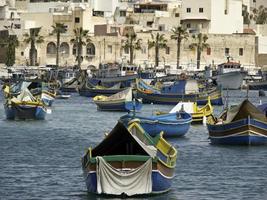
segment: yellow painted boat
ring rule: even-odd
[[[201,107],[200,108],[197,104],[197,102],[180,102],[168,113],[173,113],[178,112],[183,110],[184,111],[192,115],[192,122],[199,123],[206,123],[206,119],[213,114],[213,107],[211,103],[210,98],[208,98],[208,100],[207,104]],[[155,114],[163,114],[162,112],[158,112]]]

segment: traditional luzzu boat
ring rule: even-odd
[[[170,190],[176,164],[177,154],[176,149],[163,139],[162,134],[159,135],[153,138],[146,133],[138,123],[132,123],[127,129],[122,123],[118,122],[118,123],[99,145],[94,148],[89,148],[82,158],[82,167],[84,174],[86,184],[88,192],[99,194],[132,196],[137,195],[163,193]]]
[[[132,90],[133,89],[129,88],[125,90],[113,95],[109,96],[98,95],[93,98],[94,103],[97,105],[98,109],[98,110],[107,111],[126,111],[128,112],[132,110],[140,110],[142,106],[142,104],[138,101],[133,100]]]
[[[213,107],[211,104],[210,100],[209,98],[207,104],[201,107],[200,108],[197,104],[197,102],[180,102],[168,113],[174,113],[178,112],[182,110],[192,115],[192,122],[199,123],[206,123],[206,119],[213,114]]]
[[[81,96],[92,97],[96,97],[94,96],[100,95],[109,96],[115,94],[124,90],[128,88],[122,88],[120,87],[120,83],[119,83],[117,84],[116,84],[111,87],[107,87],[96,85],[98,86],[87,86],[87,85],[82,87],[78,89]]]
[[[164,132],[164,137],[177,137],[184,136],[188,131],[189,130],[192,119],[191,115],[185,112],[178,112],[174,113],[166,114],[151,116],[149,117],[137,116],[133,113],[130,113],[121,117],[120,119],[125,125],[130,124],[134,122],[138,122],[143,128],[146,132],[152,136],[156,136],[158,134],[162,131]]]
[[[52,105],[56,97],[56,93],[51,91],[45,90],[43,90],[41,94],[41,99],[45,105],[49,106],[53,106]]]
[[[208,126],[207,124],[209,134],[209,138],[212,144],[242,145],[256,145],[267,144],[267,121],[266,117],[262,111],[258,110],[249,100],[244,100],[240,105],[230,108],[223,112],[221,116],[217,119],[212,116],[208,121]]]
[[[13,96],[13,97],[9,95],[8,91],[8,87],[6,87],[4,91],[6,98],[4,105],[6,116],[6,118],[11,120],[18,119],[26,120],[31,119],[41,120],[45,119],[46,114],[47,110],[45,106],[42,101],[39,100],[32,95],[28,89],[24,89],[17,97]]]
[[[181,80],[177,82],[170,86],[166,86],[159,89],[150,86],[140,79],[138,79],[136,84],[137,88],[137,97],[142,99],[143,104],[144,103],[167,104],[176,104],[181,101],[192,102],[197,102],[198,105],[203,105],[207,104],[209,97],[212,105],[223,105],[221,89],[216,87],[206,91],[199,92],[197,87],[198,83],[194,80]]]

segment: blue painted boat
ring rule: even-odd
[[[175,137],[184,136],[188,131],[189,130],[192,119],[191,115],[185,112],[178,112],[176,113],[172,113],[153,116],[148,117],[136,116],[137,115],[131,113],[121,117],[120,120],[125,124],[129,124],[137,121],[143,128],[146,132],[152,136],[156,136],[158,134],[162,131],[164,132],[164,137]]]
[[[128,88],[123,88],[119,87],[122,85],[119,83],[112,86],[113,87],[96,86],[89,86],[87,85],[81,88],[78,88],[79,93],[81,96],[90,97],[94,97],[98,95],[110,96],[117,93],[122,91]]]
[[[223,105],[222,95],[221,90],[221,88],[213,88],[207,91],[198,92],[194,89],[195,90],[191,92],[189,91],[190,85],[196,85],[196,83],[192,84],[188,84],[184,81],[180,81],[171,86],[166,86],[160,89],[158,89],[146,84],[145,82],[138,78],[137,83],[137,97],[142,99],[142,103],[147,103],[164,104],[171,105],[169,104],[175,105],[179,102],[181,101],[190,102],[197,102],[198,105],[205,105],[208,103],[208,99],[210,98],[211,104],[214,105]],[[185,88],[188,88],[188,91],[185,90]],[[194,82],[192,79],[190,82]]]
[[[82,159],[82,167],[84,174],[86,184],[88,192],[99,194],[131,196],[149,194],[154,194],[163,193],[171,189],[171,186],[176,164],[177,153],[176,149],[165,140],[163,139],[162,135],[157,135],[154,139],[146,133],[138,123],[132,123],[128,128],[119,122],[100,144],[93,148],[88,149]]]
[[[21,91],[19,95],[15,97],[11,95],[10,95],[9,91],[10,91],[8,86],[6,86],[4,90],[5,97],[6,97],[4,105],[6,116],[6,118],[11,120],[20,119],[25,120],[32,119],[41,120],[45,119],[46,114],[47,110],[45,106],[42,101],[40,101],[33,96],[28,89],[23,89],[25,90]]]
[[[107,96],[99,95],[93,98],[94,103],[97,105],[98,109],[98,110],[105,111],[117,111],[128,112],[133,110],[137,110],[137,111],[141,109],[142,105],[139,101],[133,101],[132,93],[132,89],[130,88],[128,88],[128,89],[110,96]]]
[[[45,105],[49,106],[53,106],[52,105],[54,101],[56,96],[55,93],[53,93],[47,90],[43,90],[41,94],[41,99]]]
[[[209,133],[209,138],[212,144],[238,145],[258,145],[267,144],[267,121],[266,116],[251,103],[247,100],[245,100],[239,105],[234,107],[227,110],[223,113],[219,119],[213,117],[208,120],[208,125],[207,125]]]

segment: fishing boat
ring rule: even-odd
[[[97,86],[93,86],[87,87],[89,86],[83,87],[78,89],[80,95],[83,96],[90,97],[94,97],[98,95],[110,96],[117,93],[122,91],[126,89],[127,88],[121,88],[119,82],[111,87],[106,87],[98,85]]]
[[[213,114],[213,107],[211,104],[211,102],[209,98],[207,104],[201,107],[200,108],[197,104],[197,102],[180,102],[168,113],[175,113],[182,110],[192,115],[192,122],[194,122],[198,123],[198,122],[202,123],[206,123],[206,119]]]
[[[121,117],[120,119],[125,125],[127,124],[131,124],[132,122],[136,122],[140,123],[140,124],[147,133],[154,137],[162,131],[164,132],[164,137],[177,137],[184,136],[188,131],[189,130],[192,119],[191,115],[185,112],[178,112],[174,113],[160,115],[156,115],[148,117],[138,116],[134,114],[136,113],[130,113]]]
[[[231,89],[235,90],[236,89],[240,89],[243,83],[243,81],[244,75],[242,74],[243,68],[242,68],[240,63],[236,62],[231,62],[233,61],[228,60],[228,62],[218,65],[218,70],[217,68],[218,73],[216,77],[216,81],[218,85],[219,85],[224,89]]]
[[[192,123],[201,123],[206,124],[206,119],[213,114],[213,107],[211,104],[210,100],[208,100],[207,104],[201,107],[198,106],[196,102],[180,102],[174,107],[172,109],[169,113],[174,113],[178,112],[183,111],[190,114],[192,117]],[[166,114],[166,112],[157,111],[155,115],[159,115]]]
[[[241,145],[254,145],[267,144],[267,121],[266,117],[263,112],[259,110],[248,100],[244,100],[241,104],[237,106],[231,107],[223,112],[221,116],[217,120],[215,117],[211,117],[208,121],[208,126],[209,137],[212,144],[218,144]]]
[[[46,114],[47,110],[43,102],[37,99],[32,95],[28,89],[25,89],[16,97],[9,96],[8,92],[8,88],[6,87],[4,91],[5,93],[6,99],[4,105],[6,116],[6,118],[11,120],[18,119],[25,120],[32,119],[41,120],[45,119]]]
[[[144,103],[167,104],[176,104],[181,101],[192,102],[197,102],[198,105],[203,105],[207,104],[209,97],[212,105],[223,105],[221,89],[219,88],[212,88],[209,90],[203,91],[199,91],[197,87],[198,85],[195,80],[181,80],[177,82],[170,86],[165,86],[160,89],[150,86],[140,79],[138,79],[136,84],[137,88],[137,97],[142,99],[143,104]]]
[[[53,106],[52,105],[56,97],[56,92],[54,92],[47,90],[43,90],[41,94],[41,99],[45,105],[49,106]]]
[[[96,105],[97,105],[98,109],[98,110],[105,111],[126,111],[128,112],[132,110],[140,110],[142,106],[142,104],[138,101],[133,100],[132,90],[133,89],[129,88],[125,90],[110,96],[106,96],[100,95],[94,97],[93,100]]]
[[[137,195],[162,193],[170,190],[176,164],[177,152],[175,148],[162,138],[162,133],[153,138],[146,133],[138,123],[132,123],[128,128],[119,122],[108,135],[107,134],[102,142],[95,147],[88,149],[82,159],[82,167],[84,174],[86,184],[88,192],[99,194],[131,196]]]

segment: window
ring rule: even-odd
[[[62,42],[60,46],[60,50],[59,48],[61,54],[67,56],[69,55],[69,44],[66,42]]]
[[[124,52],[125,54],[129,54],[129,48],[124,48]]]
[[[108,49],[108,53],[112,53],[112,45],[108,45],[107,47]]]
[[[88,43],[86,47],[86,51],[87,55],[89,55],[94,56],[95,54],[95,47],[93,43]]]
[[[207,48],[207,55],[211,55],[211,48]]]
[[[191,8],[186,8],[186,12],[189,13],[191,13]]]
[[[75,23],[80,23],[80,18],[79,17],[75,17]]]
[[[159,25],[159,31],[165,31],[165,25]]]
[[[21,52],[21,56],[24,56],[24,52],[22,50]]]
[[[49,54],[56,54],[56,46],[54,42],[50,42],[47,44],[46,53]]]
[[[168,55],[170,54],[170,47],[166,47],[165,53]]]
[[[143,53],[141,54],[146,54],[146,47],[142,47],[141,52]]]
[[[179,13],[175,13],[175,17],[180,17],[180,14]]]
[[[152,27],[153,21],[147,21],[147,25],[148,27]]]
[[[199,8],[199,13],[203,13],[204,11],[204,9],[203,8]]]
[[[229,48],[225,48],[225,55],[228,56],[230,52],[230,49]]]
[[[189,23],[187,24],[186,25],[187,28],[191,28],[191,24]]]
[[[121,10],[120,13],[120,17],[125,17],[126,15],[126,11],[125,10]]]
[[[15,24],[14,27],[14,29],[21,29],[21,24]]]
[[[239,56],[243,56],[243,48],[239,48]]]

